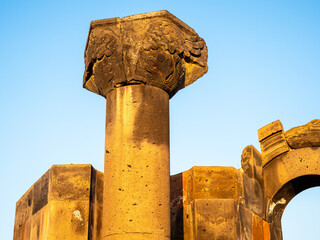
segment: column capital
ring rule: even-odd
[[[158,11],[144,14],[140,14],[122,18],[114,18],[92,21],[90,25],[89,33],[85,50],[85,70],[83,82],[83,87],[93,92],[106,97],[107,93],[116,88],[128,85],[139,84],[145,84],[161,88],[167,92],[171,97],[179,90],[191,84],[206,73],[208,69],[207,64],[207,48],[204,40],[191,28],[183,22],[167,11]]]

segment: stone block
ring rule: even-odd
[[[103,205],[103,173],[92,168],[91,173],[91,182],[90,205],[89,226],[89,239],[101,239],[102,235]]]
[[[89,214],[90,212],[89,219],[89,237],[88,239],[92,240],[96,240],[101,239],[102,235],[102,229],[103,213],[102,209],[103,211],[102,205],[98,204],[90,203],[90,209]]]
[[[239,230],[239,226],[237,210],[237,203],[232,199],[207,199],[203,200],[198,199],[194,201],[194,210],[193,221],[194,227],[193,234],[188,235],[195,238],[186,238],[187,233],[185,231],[185,240],[198,239],[196,240],[219,239],[230,239],[238,240],[240,235]],[[187,230],[187,228],[184,229]]]
[[[277,120],[263,127],[258,130],[258,138],[259,142],[260,142],[270,136],[278,132],[279,132],[283,131],[283,127],[281,122],[278,120]]]
[[[253,213],[252,220],[252,240],[264,240],[264,232],[263,223],[263,219],[258,216],[254,214]]]
[[[241,162],[243,173],[241,174],[243,186],[243,201],[239,203],[242,203],[249,209],[260,216],[263,216],[264,197],[263,188],[262,165],[262,159],[261,155],[258,150],[251,146],[247,146],[243,151],[241,158]]]
[[[32,187],[17,201],[16,205],[15,220],[14,228],[17,229],[21,228],[24,223],[32,216],[33,202],[33,187]]]
[[[50,201],[48,206],[49,210],[49,216],[48,236],[47,240],[71,240],[75,239],[80,240],[88,240],[88,230],[89,208],[90,206],[89,201],[74,201],[67,200],[65,201]]]
[[[250,145],[245,148],[242,153],[241,158],[241,166],[243,170],[243,171],[249,178],[253,178],[255,179],[262,185],[263,180],[262,175],[262,158],[261,154],[254,146]]]
[[[102,211],[103,173],[95,170],[89,165],[57,165],[52,167],[20,198],[16,205],[16,211],[14,233],[14,240],[37,240],[44,239],[48,240],[52,239],[56,240],[61,239],[72,240],[76,238],[83,239],[97,239],[101,234]]]
[[[242,240],[251,240],[253,235],[253,216],[254,214],[247,208],[241,204],[238,204],[238,208],[237,215],[239,216],[239,220],[240,238]]]
[[[91,165],[55,165],[49,170],[51,171],[50,184],[50,200],[84,200],[90,198],[91,170]]]
[[[186,204],[183,207],[183,226],[184,240],[193,240],[195,239],[195,235],[196,233],[194,227],[195,218],[194,213],[194,202],[190,202],[192,203]]]
[[[36,182],[33,187],[34,188],[33,201],[33,207],[32,214],[34,214],[38,212],[43,207],[48,203],[49,185],[49,172],[48,172],[42,176],[41,179]]]
[[[270,234],[270,230],[269,223],[263,220],[263,226],[264,240],[271,240]]]
[[[238,170],[232,167],[194,167],[188,171],[183,172],[183,198],[184,204],[188,204],[192,201],[196,199],[231,199],[238,200],[241,195],[242,197],[242,185],[240,175]]]
[[[284,136],[284,133],[283,128],[281,123],[278,119],[277,121],[273,122],[258,130],[259,140],[261,148],[262,160],[262,166],[264,166],[273,159],[278,156],[290,150],[290,148]]]
[[[285,133],[285,137],[290,147],[294,149],[306,147],[320,147],[320,119],[316,119],[303,126],[296,127],[289,130]]]
[[[48,203],[48,191],[49,175],[49,171],[48,171],[38,180],[36,182],[17,202],[16,204],[15,223],[15,228],[19,228],[23,224],[35,214]]]
[[[48,210],[47,206],[45,206],[26,221],[18,228],[15,228],[13,240],[22,240],[20,239],[26,240],[30,239],[34,240],[38,240],[47,239],[48,222],[47,219],[48,214]]]
[[[261,186],[259,182],[254,178],[250,178],[245,174],[242,175],[243,179],[243,204],[249,209],[256,214],[260,216],[264,216],[264,195],[263,186]]]

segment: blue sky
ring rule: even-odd
[[[1,86],[0,91],[0,158],[1,164],[0,173],[1,207],[0,230],[2,239],[12,239],[15,203],[34,182],[54,164],[89,163],[99,170],[103,170],[104,131],[105,119],[105,99],[82,88],[82,77],[84,69],[83,55],[90,22],[97,19],[128,16],[134,14],[166,9],[196,30],[205,40],[209,50],[208,73],[192,85],[177,93],[170,101],[171,163],[171,173],[175,174],[196,166],[233,166],[239,169],[241,153],[244,147],[251,144],[260,149],[256,130],[279,118],[286,130],[304,124],[319,117],[320,61],[320,1],[245,1],[234,0],[188,1],[80,1],[12,1],[2,0],[0,4],[0,53]],[[319,201],[320,189],[314,188],[302,193],[292,200],[285,212],[283,222],[286,239],[318,239],[320,228],[314,225],[319,222],[320,210]]]

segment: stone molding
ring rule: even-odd
[[[296,149],[308,147],[320,147],[320,119],[315,119],[305,125],[295,127],[285,132],[283,128],[282,123],[278,120],[267,125],[258,130],[258,136],[260,144],[261,150],[263,167],[267,165],[271,161],[276,158],[280,155],[285,153],[291,150]]]

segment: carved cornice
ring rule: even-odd
[[[122,19],[116,18],[99,20],[91,22],[85,53],[85,69],[83,85],[86,89],[106,97],[107,93],[113,89],[119,87],[132,84],[146,84],[160,88],[166,91],[171,97],[179,90],[189,85],[205,74],[208,70],[207,63],[207,48],[203,39],[199,37],[195,31],[173,15],[166,11],[160,11],[151,13],[134,15]]]

